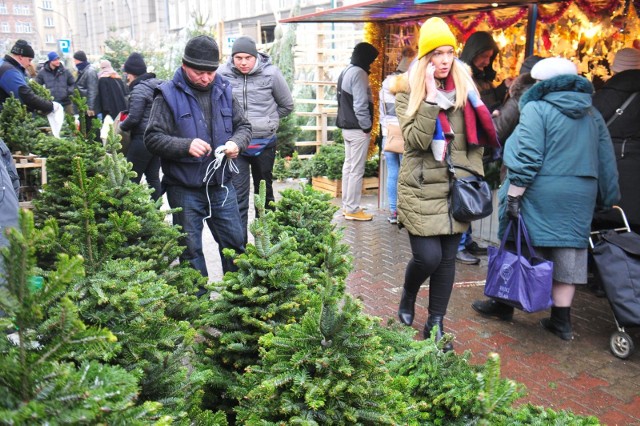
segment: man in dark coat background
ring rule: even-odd
[[[73,108],[70,97],[74,90],[75,86],[75,80],[71,72],[61,63],[61,59],[57,53],[53,51],[48,53],[48,60],[43,66],[36,76],[36,81],[48,89],[56,102],[59,102],[64,108],[66,114],[73,114]]]

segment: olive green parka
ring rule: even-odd
[[[430,236],[460,234],[467,231],[469,224],[454,220],[449,213],[449,200],[450,178],[447,168],[446,162],[437,161],[431,151],[431,144],[440,107],[423,102],[413,118],[406,115],[409,98],[409,84],[405,77],[404,88],[400,85],[396,99],[396,110],[405,141],[405,147],[398,180],[398,216],[399,224],[407,229],[410,234],[418,236]],[[469,168],[478,174],[484,176],[482,159],[483,155],[483,147],[467,144],[463,111],[451,108],[446,113],[455,137],[449,145],[453,164]],[[471,173],[461,169],[456,169],[456,174],[461,177],[467,176]]]

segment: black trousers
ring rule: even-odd
[[[413,256],[406,267],[404,289],[413,293],[418,291],[421,285],[429,278],[429,300],[428,311],[430,315],[445,316],[452,291],[455,275],[455,258],[460,240],[461,234],[446,235],[426,237],[409,235],[410,244]]]
[[[137,172],[137,177],[131,179],[134,183],[140,183],[143,174],[145,175],[147,183],[154,191],[152,195],[153,200],[159,199],[161,195],[161,183],[159,175],[159,171],[161,166],[161,162],[160,157],[152,154],[148,151],[143,141],[143,135],[132,135],[129,149],[127,152],[127,161],[131,162],[133,166],[133,171]]]
[[[241,218],[241,222],[244,232],[244,242],[246,246],[248,239],[248,235],[247,231],[250,190],[250,175],[253,179],[254,193],[258,194],[260,181],[265,179],[266,185],[266,207],[269,208],[270,202],[275,200],[273,191],[272,180],[272,173],[275,159],[276,149],[276,145],[264,149],[260,155],[248,157],[250,156],[238,155],[236,163],[240,172],[233,175],[233,184],[236,189],[238,206]]]

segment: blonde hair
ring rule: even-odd
[[[433,51],[428,53],[417,61],[414,67],[409,70],[409,77],[410,89],[409,100],[407,110],[407,116],[412,117],[416,114],[419,108],[426,96],[426,68],[431,59]],[[458,60],[454,58],[450,72],[452,75],[455,86],[455,101],[454,108],[459,109],[465,106],[470,91],[478,92],[468,67]]]

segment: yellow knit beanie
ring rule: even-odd
[[[453,46],[455,50],[457,44],[457,40],[447,24],[440,18],[433,17],[426,20],[420,29],[418,58],[424,57],[424,55],[441,46]]]

